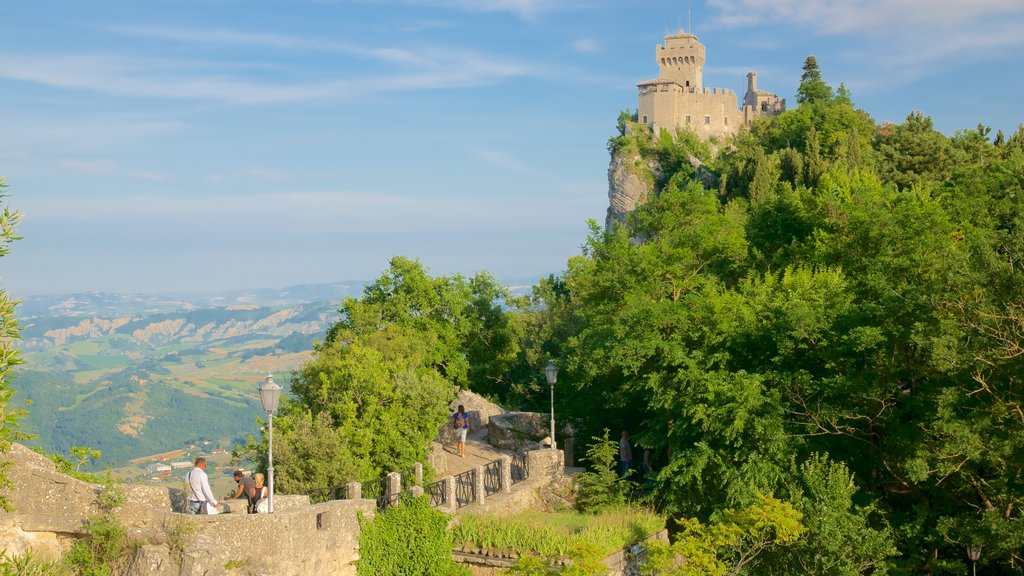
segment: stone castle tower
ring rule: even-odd
[[[703,138],[730,136],[760,115],[775,115],[785,110],[785,100],[778,98],[775,94],[757,89],[755,72],[747,74],[747,91],[744,97],[742,109],[738,107],[737,95],[734,91],[722,88],[707,88],[703,86],[702,69],[705,62],[705,48],[694,35],[682,31],[666,36],[664,43],[656,48],[656,58],[660,71],[659,78],[638,83],[638,120],[654,129],[663,128],[687,127]]]

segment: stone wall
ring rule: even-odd
[[[342,500],[310,505],[306,496],[275,496],[275,514],[254,515],[231,513],[208,516],[185,515],[175,512],[180,505],[180,490],[125,484],[126,502],[114,512],[133,539],[143,544],[130,560],[127,574],[134,576],[212,576],[231,573],[257,576],[322,574],[355,575],[354,561],[358,558],[358,513],[372,514],[375,507],[373,500]],[[50,460],[16,443],[9,453],[0,457],[13,463],[8,475],[17,489],[6,492],[16,510],[12,512],[0,511],[0,541],[11,555],[23,555],[29,548],[42,557],[56,558],[69,549],[74,542],[85,535],[83,526],[89,518],[102,513],[98,498],[104,487],[80,481],[57,472]]]

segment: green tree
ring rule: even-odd
[[[579,474],[575,478],[578,493],[576,499],[577,507],[584,512],[599,512],[623,507],[626,503],[629,483],[616,472],[616,458],[618,454],[618,443],[609,438],[609,431],[606,427],[602,436],[591,438],[594,442],[588,447],[586,459],[592,469]]]
[[[870,573],[881,576],[887,572],[887,560],[896,554],[893,535],[879,516],[879,512],[874,505],[860,506],[855,503],[858,488],[844,464],[830,461],[827,457],[819,454],[812,454],[807,460],[799,465],[787,490],[790,495],[787,499],[800,514],[807,529],[802,538],[791,546],[772,552],[774,569],[778,573],[820,575],[854,575]]]
[[[13,407],[11,403],[14,392],[8,385],[14,367],[21,363],[17,342],[20,332],[18,322],[15,316],[15,308],[18,303],[6,289],[0,289],[0,454],[5,453],[10,447],[10,443],[27,437],[17,429],[17,420],[25,414],[25,410]],[[8,196],[3,193],[6,188],[4,181],[0,177],[0,203],[4,204],[3,211],[0,215],[0,257],[9,254],[13,242],[20,239],[17,235],[16,229],[20,219],[20,213],[9,208],[3,200]],[[12,487],[5,471],[10,467],[10,462],[0,462],[0,509],[11,510],[8,498],[2,493],[3,489]]]
[[[468,279],[458,276],[432,278],[418,261],[396,256],[379,279],[365,287],[362,299],[346,298],[341,305],[342,319],[329,329],[326,339],[315,347],[313,358],[299,369],[291,381],[293,398],[283,403],[281,416],[277,420],[281,490],[300,492],[327,488],[405,468],[425,459],[427,449],[448,416],[448,406],[460,386],[491,394],[505,393],[512,383],[508,380],[509,366],[518,358],[522,336],[519,318],[505,308],[512,300],[505,288],[485,272]],[[254,440],[248,447],[260,462],[264,451]]]
[[[807,57],[803,65],[803,72],[797,94],[797,102],[801,104],[808,103],[813,103],[821,101],[829,101],[832,97],[832,90],[830,86],[823,81],[818,63],[815,57],[812,55]]]
[[[89,447],[81,446],[72,446],[70,449],[70,455],[76,459],[74,472],[78,473],[81,472],[81,468],[91,461],[98,461],[101,457],[101,451]]]
[[[879,132],[877,145],[879,150],[880,166],[879,174],[884,181],[894,183],[901,188],[907,188],[915,184],[943,181],[950,176],[958,161],[958,157],[948,138],[934,128],[931,118],[918,111],[907,116],[906,121],[899,125],[889,125]]]
[[[791,506],[770,496],[759,495],[750,506],[738,510],[726,509],[715,522],[705,525],[696,519],[684,518],[677,520],[680,529],[671,546],[654,542],[650,547],[648,561],[643,569],[664,576],[730,576],[742,573],[758,561],[765,552],[791,545],[799,539],[806,529],[801,523],[802,515]]]

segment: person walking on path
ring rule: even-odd
[[[466,440],[469,428],[469,422],[468,417],[465,412],[464,406],[460,404],[457,410],[452,416],[452,426],[457,436],[459,444],[459,457],[464,459],[465,455]]]
[[[195,461],[195,466],[186,477],[189,487],[189,492],[187,496],[187,512],[191,514],[216,514],[220,505],[212,493],[205,469],[207,465],[204,457],[198,457]]]
[[[632,450],[629,441],[629,434],[628,430],[622,430],[621,437],[619,444],[620,470],[620,474],[622,477],[626,477],[630,469],[632,460]]]

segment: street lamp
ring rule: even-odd
[[[274,513],[274,471],[272,455],[272,445],[273,431],[272,420],[273,414],[277,409],[282,388],[273,381],[272,375],[268,372],[264,384],[259,387],[260,398],[265,412],[268,418],[268,485],[269,491],[268,512]]]
[[[981,552],[982,550],[980,546],[968,546],[966,550],[968,557],[972,562],[972,575],[976,575],[976,563],[980,558]]]
[[[550,422],[550,432],[551,448],[556,450],[555,431],[554,402],[554,386],[557,381],[557,377],[558,369],[553,360],[549,360],[548,364],[544,371],[548,383],[550,388],[550,407],[551,411]]]

